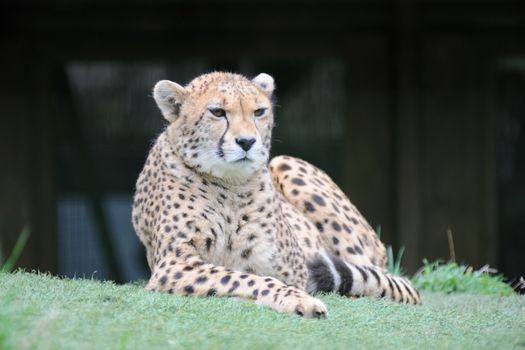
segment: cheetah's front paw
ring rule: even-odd
[[[294,288],[294,292],[279,301],[278,306],[279,311],[291,314],[296,314],[303,317],[308,318],[324,318],[327,316],[328,312],[326,307],[322,301],[318,299],[313,297],[305,292]]]

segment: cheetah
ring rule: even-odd
[[[145,248],[151,276],[146,286],[148,290],[191,296],[225,296],[245,299],[280,312],[311,318],[327,317],[327,307],[313,295],[319,292],[335,292],[348,297],[372,296],[389,298],[401,302],[419,304],[421,300],[419,293],[407,279],[391,275],[386,271],[386,251],[372,228],[336,184],[321,170],[303,160],[287,156],[279,156],[269,161],[272,129],[274,124],[272,101],[275,79],[263,72],[251,80],[241,75],[221,72],[214,72],[197,77],[184,87],[168,80],[158,81],[152,95],[168,124],[153,145],[137,181],[132,213],[133,226]]]

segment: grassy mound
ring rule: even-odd
[[[306,348],[312,349],[385,348],[419,349],[424,348],[513,348],[525,346],[525,297],[515,295],[502,297],[462,294],[423,293],[424,305],[420,307],[397,304],[389,301],[365,298],[354,300],[332,295],[321,296],[329,309],[329,317],[325,320],[305,320],[298,317],[285,315],[257,307],[253,303],[223,298],[192,298],[147,292],[140,286],[131,284],[120,286],[88,280],[63,280],[45,275],[20,273],[0,273],[0,349],[24,349],[28,348],[49,349],[164,349],[168,348],[193,349],[275,349]]]

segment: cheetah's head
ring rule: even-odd
[[[273,114],[271,98],[274,88],[274,79],[263,72],[251,80],[237,74],[215,72],[197,77],[184,87],[168,80],[159,81],[154,88],[154,98],[163,115],[170,123],[167,130],[168,136],[178,154],[187,165],[198,171],[226,181],[238,183],[246,181],[258,170],[265,166],[268,162],[271,139],[271,130],[273,126]]]

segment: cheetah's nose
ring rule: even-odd
[[[256,141],[255,138],[236,138],[235,140],[238,145],[246,152],[249,150]]]

